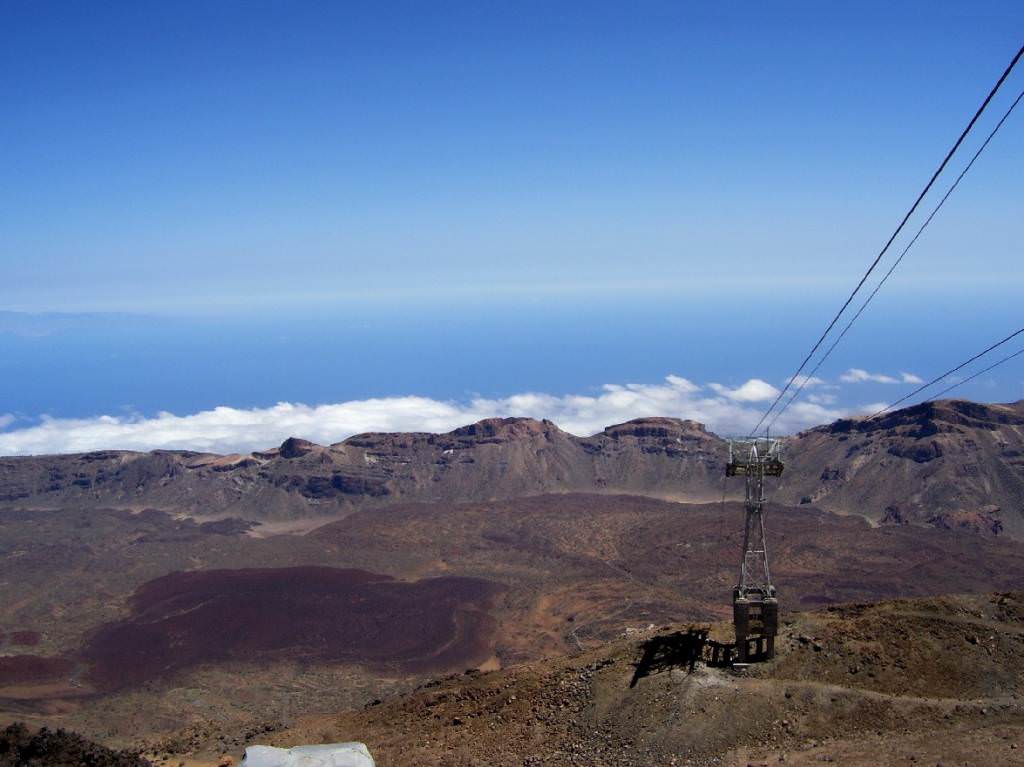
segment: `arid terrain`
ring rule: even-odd
[[[74,455],[0,459],[0,504],[30,508],[109,506],[138,509],[154,508],[201,517],[234,516],[261,521],[345,514],[355,508],[381,506],[402,501],[453,502],[501,499],[553,492],[628,492],[707,500],[719,496],[725,457],[722,440],[697,423],[665,418],[643,419],[612,427],[593,437],[579,439],[549,422],[518,418],[485,420],[445,434],[362,434],[327,447],[290,437],[279,447],[246,455],[217,455],[169,451],[142,453],[111,451]]]
[[[1024,136],[1024,0],[853,3],[375,2],[0,0],[0,756],[0,767],[992,767],[1024,764],[1024,330],[1021,214]]]
[[[1024,676],[1024,606],[1019,593],[850,605],[791,616],[783,628],[778,659],[742,670],[687,666],[670,660],[637,679],[644,641],[671,634],[678,626],[660,627],[565,658],[527,664],[502,672],[445,678],[392,701],[332,716],[304,718],[266,740],[286,746],[317,738],[366,740],[381,765],[605,765],[620,767],[659,765],[839,764],[860,767],[907,764],[1002,765],[1024,764]]]
[[[609,427],[597,435],[577,438],[550,422],[521,418],[486,420],[445,434],[362,434],[326,447],[291,437],[279,447],[244,455],[218,455],[176,451],[141,453],[110,451],[83,454],[0,459],[0,508],[150,508],[207,519],[233,517],[264,522],[336,516],[400,502],[474,502],[565,492],[631,494],[694,502],[720,499],[727,442],[696,422],[648,417]],[[777,501],[792,505],[804,503],[889,524],[913,523],[1024,537],[1024,401],[1000,406],[947,399],[911,407],[874,419],[848,419],[806,431],[787,440],[787,471],[773,494]]]
[[[939,401],[897,410],[875,419],[848,419],[806,431],[793,440],[787,454],[786,478],[773,497],[783,503],[809,502],[830,510],[864,515],[883,524],[925,524],[946,528],[960,528],[988,534],[1024,535],[1024,401],[1008,405],[987,405],[963,401]]]
[[[177,758],[208,760],[257,740],[350,738],[368,741],[385,764],[653,764],[717,758],[805,761],[832,754],[868,765],[868,743],[919,742],[919,755],[930,754],[925,724],[939,722],[948,734],[981,725],[1018,737],[1017,674],[1012,668],[1023,632],[1017,596],[989,596],[1024,590],[1024,552],[1018,537],[1024,468],[1018,458],[1024,407],[947,402],[900,411],[880,425],[847,420],[794,437],[767,515],[773,570],[787,624],[778,660],[738,676],[723,669],[671,670],[621,686],[644,640],[673,629],[726,620],[740,545],[742,509],[735,484],[722,493],[727,444],[695,423],[645,418],[581,440],[541,421],[488,421],[444,435],[365,435],[328,448],[292,439],[272,451],[225,457],[180,453],[107,453],[2,460],[0,523],[0,721],[66,727],[113,748],[148,746]],[[519,703],[471,713],[500,691]],[[751,715],[749,726],[736,727],[727,700]],[[421,702],[443,689],[445,707]],[[924,602],[868,605],[911,596]],[[828,753],[806,744],[826,740]],[[485,746],[499,756],[481,762]]]

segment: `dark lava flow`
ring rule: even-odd
[[[81,658],[92,666],[89,679],[101,692],[124,688],[203,663],[280,661],[360,663],[380,669],[413,672],[465,667],[486,658],[492,649],[496,623],[486,610],[503,587],[491,581],[465,577],[443,577],[406,582],[360,570],[310,566],[304,567],[176,572],[143,584],[134,594],[128,619],[101,627],[82,650]]]

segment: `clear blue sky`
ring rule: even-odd
[[[321,401],[410,393],[450,399],[478,391],[501,397],[525,389],[566,393],[612,381],[655,381],[669,373],[736,385],[753,376],[779,384],[863,270],[1024,38],[1024,6],[1020,2],[702,3],[564,3],[12,2],[0,5],[0,310],[164,315],[145,340],[123,338],[106,324],[61,330],[59,343],[0,329],[4,376],[0,414],[93,416],[120,408],[185,412],[217,404],[253,407],[283,399]],[[1013,321],[1024,277],[1020,263],[1024,113],[1013,117],[873,307],[874,336],[851,336],[848,357],[837,357],[832,379],[849,366],[896,373],[909,347],[915,373],[926,375],[982,345]],[[291,374],[254,381],[249,363],[281,353],[246,317],[270,325],[283,316],[294,334],[360,349],[355,362],[338,350],[316,360],[305,387]],[[750,299],[768,309],[777,337],[751,351],[726,346],[742,332]],[[1024,84],[1024,70],[1015,74],[979,129],[985,132]],[[465,353],[447,378],[426,347]],[[364,324],[386,317],[361,343],[345,342],[356,318]],[[991,398],[1021,397],[1020,369]],[[430,342],[414,346],[409,326],[432,329]],[[548,362],[502,366],[540,349]],[[928,331],[952,315],[962,322],[937,337]],[[86,381],[73,394],[60,384],[62,374]],[[659,328],[659,318],[708,332]],[[180,374],[199,385],[160,387]],[[952,314],[928,315],[950,301]],[[210,377],[211,359],[228,366]]]
[[[109,309],[182,311],[315,295],[587,289],[634,283],[734,291],[734,277],[750,282],[836,278],[845,284],[879,245],[1024,36],[1024,7],[1019,3],[569,3],[11,2],[0,8],[0,139],[4,159],[0,166],[0,302],[12,309]],[[1013,214],[1019,213],[1022,130],[1008,130],[944,219],[927,253],[936,272],[951,272],[965,247],[984,251],[994,270],[1018,269]]]

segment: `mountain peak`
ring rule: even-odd
[[[496,438],[509,439],[538,436],[561,431],[554,423],[546,419],[540,420],[523,417],[514,417],[504,418],[496,417],[481,420],[477,422],[451,431],[447,436],[462,438],[495,439]]]
[[[696,421],[669,417],[641,417],[622,423],[609,426],[604,429],[602,434],[616,440],[623,437],[650,438],[675,438],[685,436],[705,436],[709,434],[704,425]]]
[[[1005,405],[980,403],[964,400],[949,399],[925,402],[890,412],[876,418],[865,417],[841,419],[827,426],[817,427],[831,434],[854,432],[867,433],[898,429],[910,437],[926,437],[941,431],[948,431],[957,427],[968,427],[992,430],[1002,425],[1024,425],[1024,403],[1020,402]]]
[[[295,437],[290,437],[281,444],[279,451],[280,457],[287,459],[292,459],[304,456],[311,452],[319,446],[317,444],[307,440]]]

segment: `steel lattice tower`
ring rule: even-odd
[[[737,661],[742,663],[774,657],[774,643],[778,622],[778,607],[776,591],[771,580],[765,532],[764,509],[765,500],[764,481],[765,476],[780,476],[783,470],[780,440],[760,439],[731,441],[729,461],[726,468],[726,476],[745,476],[745,525],[738,584],[733,588],[733,609],[736,634]]]

